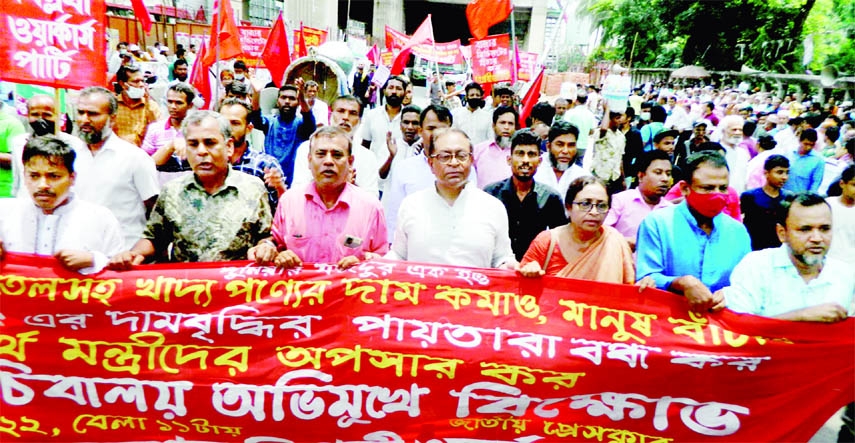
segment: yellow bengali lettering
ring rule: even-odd
[[[328,286],[333,283],[330,281],[302,281],[289,279],[274,282],[270,289],[269,298],[283,298],[283,305],[289,305],[293,308],[298,308],[306,297],[308,305],[322,305],[324,302],[324,292]]]
[[[471,302],[471,296],[466,289],[452,287],[445,285],[437,285],[436,288],[439,292],[434,294],[434,298],[438,300],[443,300],[451,304],[455,310],[460,310],[461,306],[468,306]]]
[[[18,296],[26,294],[29,298],[42,297],[47,297],[49,301],[55,301],[58,295],[69,301],[78,301],[88,305],[90,298],[98,301],[106,306],[110,306],[109,300],[115,292],[120,279],[110,279],[104,280],[84,278],[34,278],[15,275],[0,276],[0,294],[8,296]]]
[[[86,428],[95,428],[103,431],[112,430],[135,429],[145,430],[145,424],[146,418],[140,417],[125,416],[105,415],[81,414],[76,417],[72,424],[72,429],[79,434],[85,434],[90,430]]]
[[[305,348],[290,346],[276,347],[278,361],[287,366],[298,368],[304,366],[308,363],[311,363],[314,369],[320,369],[320,362],[321,354],[326,350],[319,348]]]
[[[2,334],[0,334],[0,355],[7,355],[12,357],[21,362],[26,361],[26,351],[25,346],[29,343],[35,343],[39,341],[35,337],[39,335],[39,331],[29,331],[16,334],[14,336]]]
[[[139,297],[146,297],[166,303],[171,301],[172,297],[181,298],[191,294],[193,295],[194,304],[204,307],[208,306],[212,299],[212,287],[218,283],[216,280],[198,279],[180,279],[169,277],[159,276],[154,279],[137,278],[136,283],[136,295]]]

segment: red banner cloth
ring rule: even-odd
[[[381,61],[380,56],[380,51],[377,45],[375,44],[366,52],[366,57],[370,62],[376,66],[380,65]]]
[[[214,0],[213,8],[214,12],[210,38],[208,45],[209,51],[204,62],[205,66],[213,66],[217,60],[226,60],[240,56],[242,53],[241,41],[232,6],[230,0]],[[215,29],[219,29],[219,32],[214,32]]]
[[[152,19],[143,1],[144,0],[131,0],[132,5],[133,9],[134,15],[139,21],[145,33],[149,34],[152,27]]]
[[[426,43],[430,43],[434,42],[431,14],[429,13],[422,23],[408,40],[406,44],[394,58],[390,71],[392,75],[397,75],[402,73],[405,67],[413,47],[420,44]]]
[[[533,108],[538,102],[540,98],[544,74],[544,70],[542,68],[538,75],[526,93],[521,103],[520,122],[522,127],[526,127],[526,120],[529,116]],[[544,122],[550,124],[552,122]]]
[[[461,49],[460,39],[451,42],[418,44],[412,47],[412,52],[422,58],[427,60],[445,64],[463,64],[464,61]],[[395,52],[403,50],[408,44],[410,37],[386,25],[385,29],[386,43],[386,47],[391,51]]]
[[[262,57],[262,53],[267,43],[269,34],[272,32],[272,28],[251,26],[239,26],[238,28],[243,56],[242,57],[247,66],[265,68]]]
[[[303,56],[308,55],[308,48],[313,47],[317,47],[325,43],[327,39],[328,33],[326,30],[319,29],[303,26],[301,29],[302,49],[304,53]]]
[[[209,48],[203,40],[199,45],[198,53],[193,66],[190,79],[190,83],[199,93],[204,99],[207,109],[212,109],[211,103],[212,97],[212,90],[210,76],[210,65],[206,65],[205,62]]]
[[[833,324],[787,322],[725,312],[702,317],[688,313],[685,298],[654,290],[639,293],[636,287],[555,278],[523,279],[512,272],[385,261],[367,262],[343,272],[328,264],[306,264],[303,269],[283,271],[240,262],[144,266],[128,272],[83,276],[62,270],[52,258],[11,255],[0,266],[0,411],[0,437],[4,441],[252,441],[256,442],[387,441],[435,441],[549,442],[568,439],[603,442],[762,441],[806,441],[835,411],[855,397],[855,319]]]
[[[262,59],[270,72],[272,80],[277,87],[281,87],[286,69],[291,64],[291,58],[287,38],[287,29],[281,12],[280,12],[272,28],[268,37],[267,42],[262,52]]]
[[[536,71],[536,67],[538,55],[537,53],[523,52],[518,52],[518,80],[526,82],[531,81],[534,77]]]
[[[488,35],[490,27],[507,19],[510,15],[513,8],[511,0],[473,0],[467,5],[466,12],[466,16],[472,36],[476,39],[483,39]]]
[[[106,46],[105,37],[106,5],[102,0],[47,1],[23,0],[5,3],[0,12],[0,58],[3,62],[0,68],[0,80],[9,82],[42,85],[59,88],[81,89],[88,86],[105,84],[107,67],[104,52]]]
[[[511,64],[509,46],[509,34],[502,34],[494,36],[490,36],[484,39],[472,41],[470,46],[472,55],[471,61],[471,65],[473,73],[473,80],[481,85],[511,80]]]

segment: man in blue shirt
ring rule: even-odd
[[[695,312],[715,311],[724,307],[724,296],[718,290],[728,286],[731,272],[743,257],[751,251],[748,233],[743,225],[722,212],[727,203],[727,192],[729,173],[725,157],[716,151],[702,151],[689,157],[685,170],[686,181],[681,184],[681,189],[686,201],[674,206],[654,211],[643,220],[639,228],[637,242],[637,274],[642,288],[652,286],[684,295]]]
[[[789,169],[789,160],[782,155],[774,154],[767,158],[764,165],[765,184],[761,187],[742,192],[740,199],[740,205],[743,216],[743,223],[751,236],[752,250],[759,250],[781,246],[776,230],[777,214],[780,209],[780,204],[788,193],[782,190],[788,179]]]
[[[797,150],[792,152],[788,155],[790,162],[789,179],[783,189],[788,192],[795,193],[807,191],[817,192],[822,181],[825,165],[824,158],[813,150],[818,138],[817,133],[814,129],[803,129],[799,137],[799,146]]]
[[[309,138],[316,128],[315,120],[310,107],[303,94],[303,86],[304,82],[302,78],[297,78],[293,84],[286,84],[280,88],[277,103],[279,115],[271,121],[269,132],[265,141],[265,152],[278,160],[285,176],[286,184],[289,188],[293,179],[294,164],[297,147]],[[300,115],[296,115],[298,105],[300,110]]]

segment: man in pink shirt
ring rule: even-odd
[[[638,172],[639,186],[613,195],[611,208],[603,224],[614,227],[626,238],[631,248],[635,250],[637,231],[643,219],[654,210],[673,205],[669,201],[663,198],[670,189],[672,166],[668,153],[658,149],[644,153],[639,159]]]
[[[473,166],[476,171],[478,180],[477,184],[478,188],[483,188],[490,184],[504,180],[511,176],[511,170],[507,160],[510,155],[511,139],[514,133],[519,127],[519,115],[514,108],[507,106],[499,106],[493,113],[493,127],[495,135],[494,139],[481,142],[473,147]]]
[[[309,164],[314,181],[288,190],[280,199],[271,231],[273,238],[264,239],[248,252],[248,258],[262,264],[272,263],[280,267],[291,268],[300,266],[303,261],[319,263],[336,263],[340,269],[346,269],[360,262],[385,254],[388,250],[387,231],[381,204],[376,197],[349,183],[350,171],[353,163],[352,146],[348,134],[338,126],[325,126],[314,133],[309,141]]]

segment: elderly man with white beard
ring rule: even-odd
[[[493,122],[494,138],[475,145],[473,149],[473,166],[477,173],[478,179],[477,186],[482,189],[489,184],[504,180],[511,176],[511,170],[506,159],[510,156],[511,138],[519,126],[519,115],[514,108],[507,106],[498,106],[493,113]]]
[[[747,174],[747,166],[751,156],[745,148],[739,146],[743,139],[743,134],[742,130],[744,123],[744,119],[737,115],[730,115],[723,118],[720,122],[718,127],[721,135],[720,144],[725,150],[725,156],[730,173],[730,186],[740,193],[746,190]]]
[[[571,123],[564,121],[558,121],[551,126],[548,135],[547,152],[542,155],[542,161],[538,167],[534,177],[535,181],[544,184],[557,191],[563,202],[570,184],[574,179],[590,174],[576,163],[577,153],[577,144],[579,129]]]

